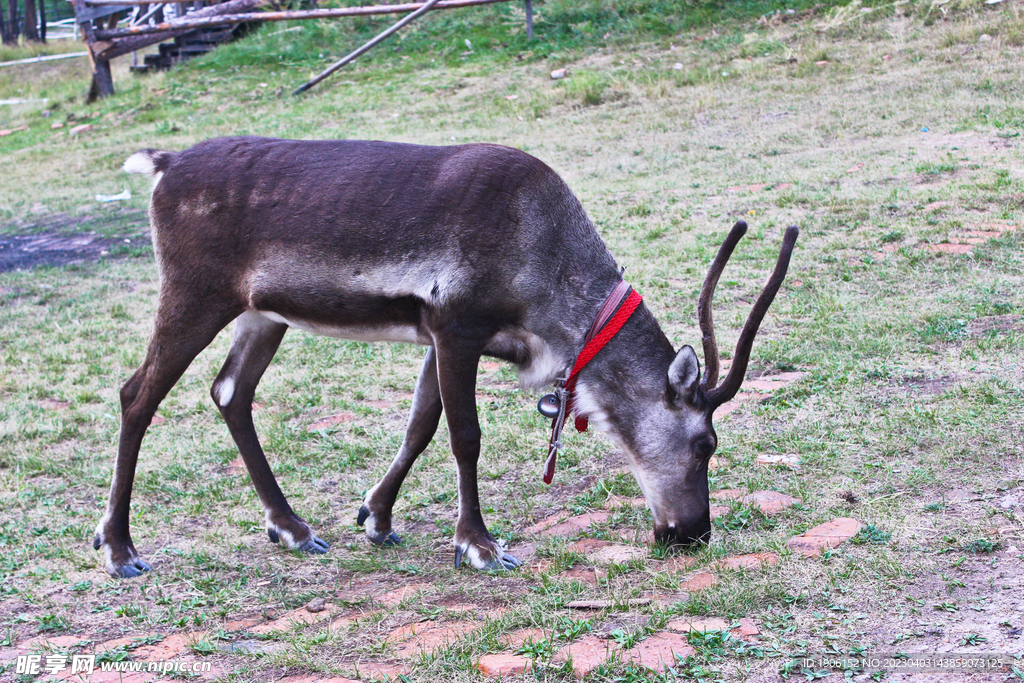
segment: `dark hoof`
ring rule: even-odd
[[[401,545],[402,540],[395,532],[391,531],[381,539],[378,539],[368,536],[369,540],[375,545],[382,547],[395,547]]]
[[[271,529],[267,529],[267,533],[270,541],[275,544],[279,543],[279,535],[275,530]]]
[[[313,554],[327,554],[330,545],[325,541],[314,536],[300,544],[297,549],[302,552]]]
[[[358,526],[363,526],[365,521],[370,514],[369,510],[366,506],[362,506],[359,510],[356,521]]]
[[[510,571],[515,569],[523,564],[516,558],[507,554],[502,554],[499,558],[492,561],[486,565],[485,570],[488,571]]]
[[[133,562],[116,568],[115,575],[119,578],[131,578],[139,576],[145,572],[151,571],[151,567],[147,562],[137,557]]]
[[[93,546],[94,550],[95,550],[99,551],[102,546],[102,541],[99,535],[95,535],[97,536],[94,536]]]

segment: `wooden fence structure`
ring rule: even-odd
[[[71,0],[82,35],[87,46],[93,74],[89,100],[112,95],[114,91],[110,60],[199,29],[234,26],[242,23],[323,19],[451,9],[504,2],[511,0],[432,0],[399,4],[302,10],[258,11],[267,0],[228,0],[203,6],[203,0],[192,0],[186,14],[181,7],[187,3],[161,3],[150,0]],[[356,52],[361,53],[415,17],[409,16]],[[524,0],[526,9],[527,35],[532,38],[532,0]],[[181,16],[156,22],[154,17],[173,13]],[[118,25],[127,18],[123,26]]]

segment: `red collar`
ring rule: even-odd
[[[578,356],[568,376],[557,390],[560,408],[557,416],[553,420],[548,456],[545,464],[543,481],[549,485],[553,479],[558,450],[561,446],[560,435],[566,419],[575,408],[575,389],[579,373],[618,332],[630,317],[642,301],[642,297],[623,280],[620,280],[606,300],[595,319],[587,335],[584,347]],[[577,413],[574,423],[578,432],[586,431],[588,427],[588,417]]]

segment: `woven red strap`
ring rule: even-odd
[[[570,392],[574,390],[579,373],[593,358],[619,331],[642,301],[641,295],[633,290],[625,301],[600,332],[586,345],[577,358],[576,362],[565,384],[565,388]]]
[[[577,359],[563,387],[567,392],[564,409],[561,413],[562,419],[556,417],[552,423],[552,431],[547,459],[544,467],[543,481],[547,484],[552,483],[557,457],[557,452],[560,445],[558,440],[565,420],[575,409],[575,398],[574,391],[579,373],[614,336],[620,330],[642,301],[642,297],[635,290],[631,290],[630,294],[604,326],[584,347]],[[588,431],[588,417],[577,414],[574,423],[578,432]]]

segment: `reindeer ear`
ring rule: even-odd
[[[700,372],[700,366],[694,349],[690,345],[685,345],[679,351],[668,369],[668,382],[671,392],[684,401],[692,400],[694,393],[697,389]]]

